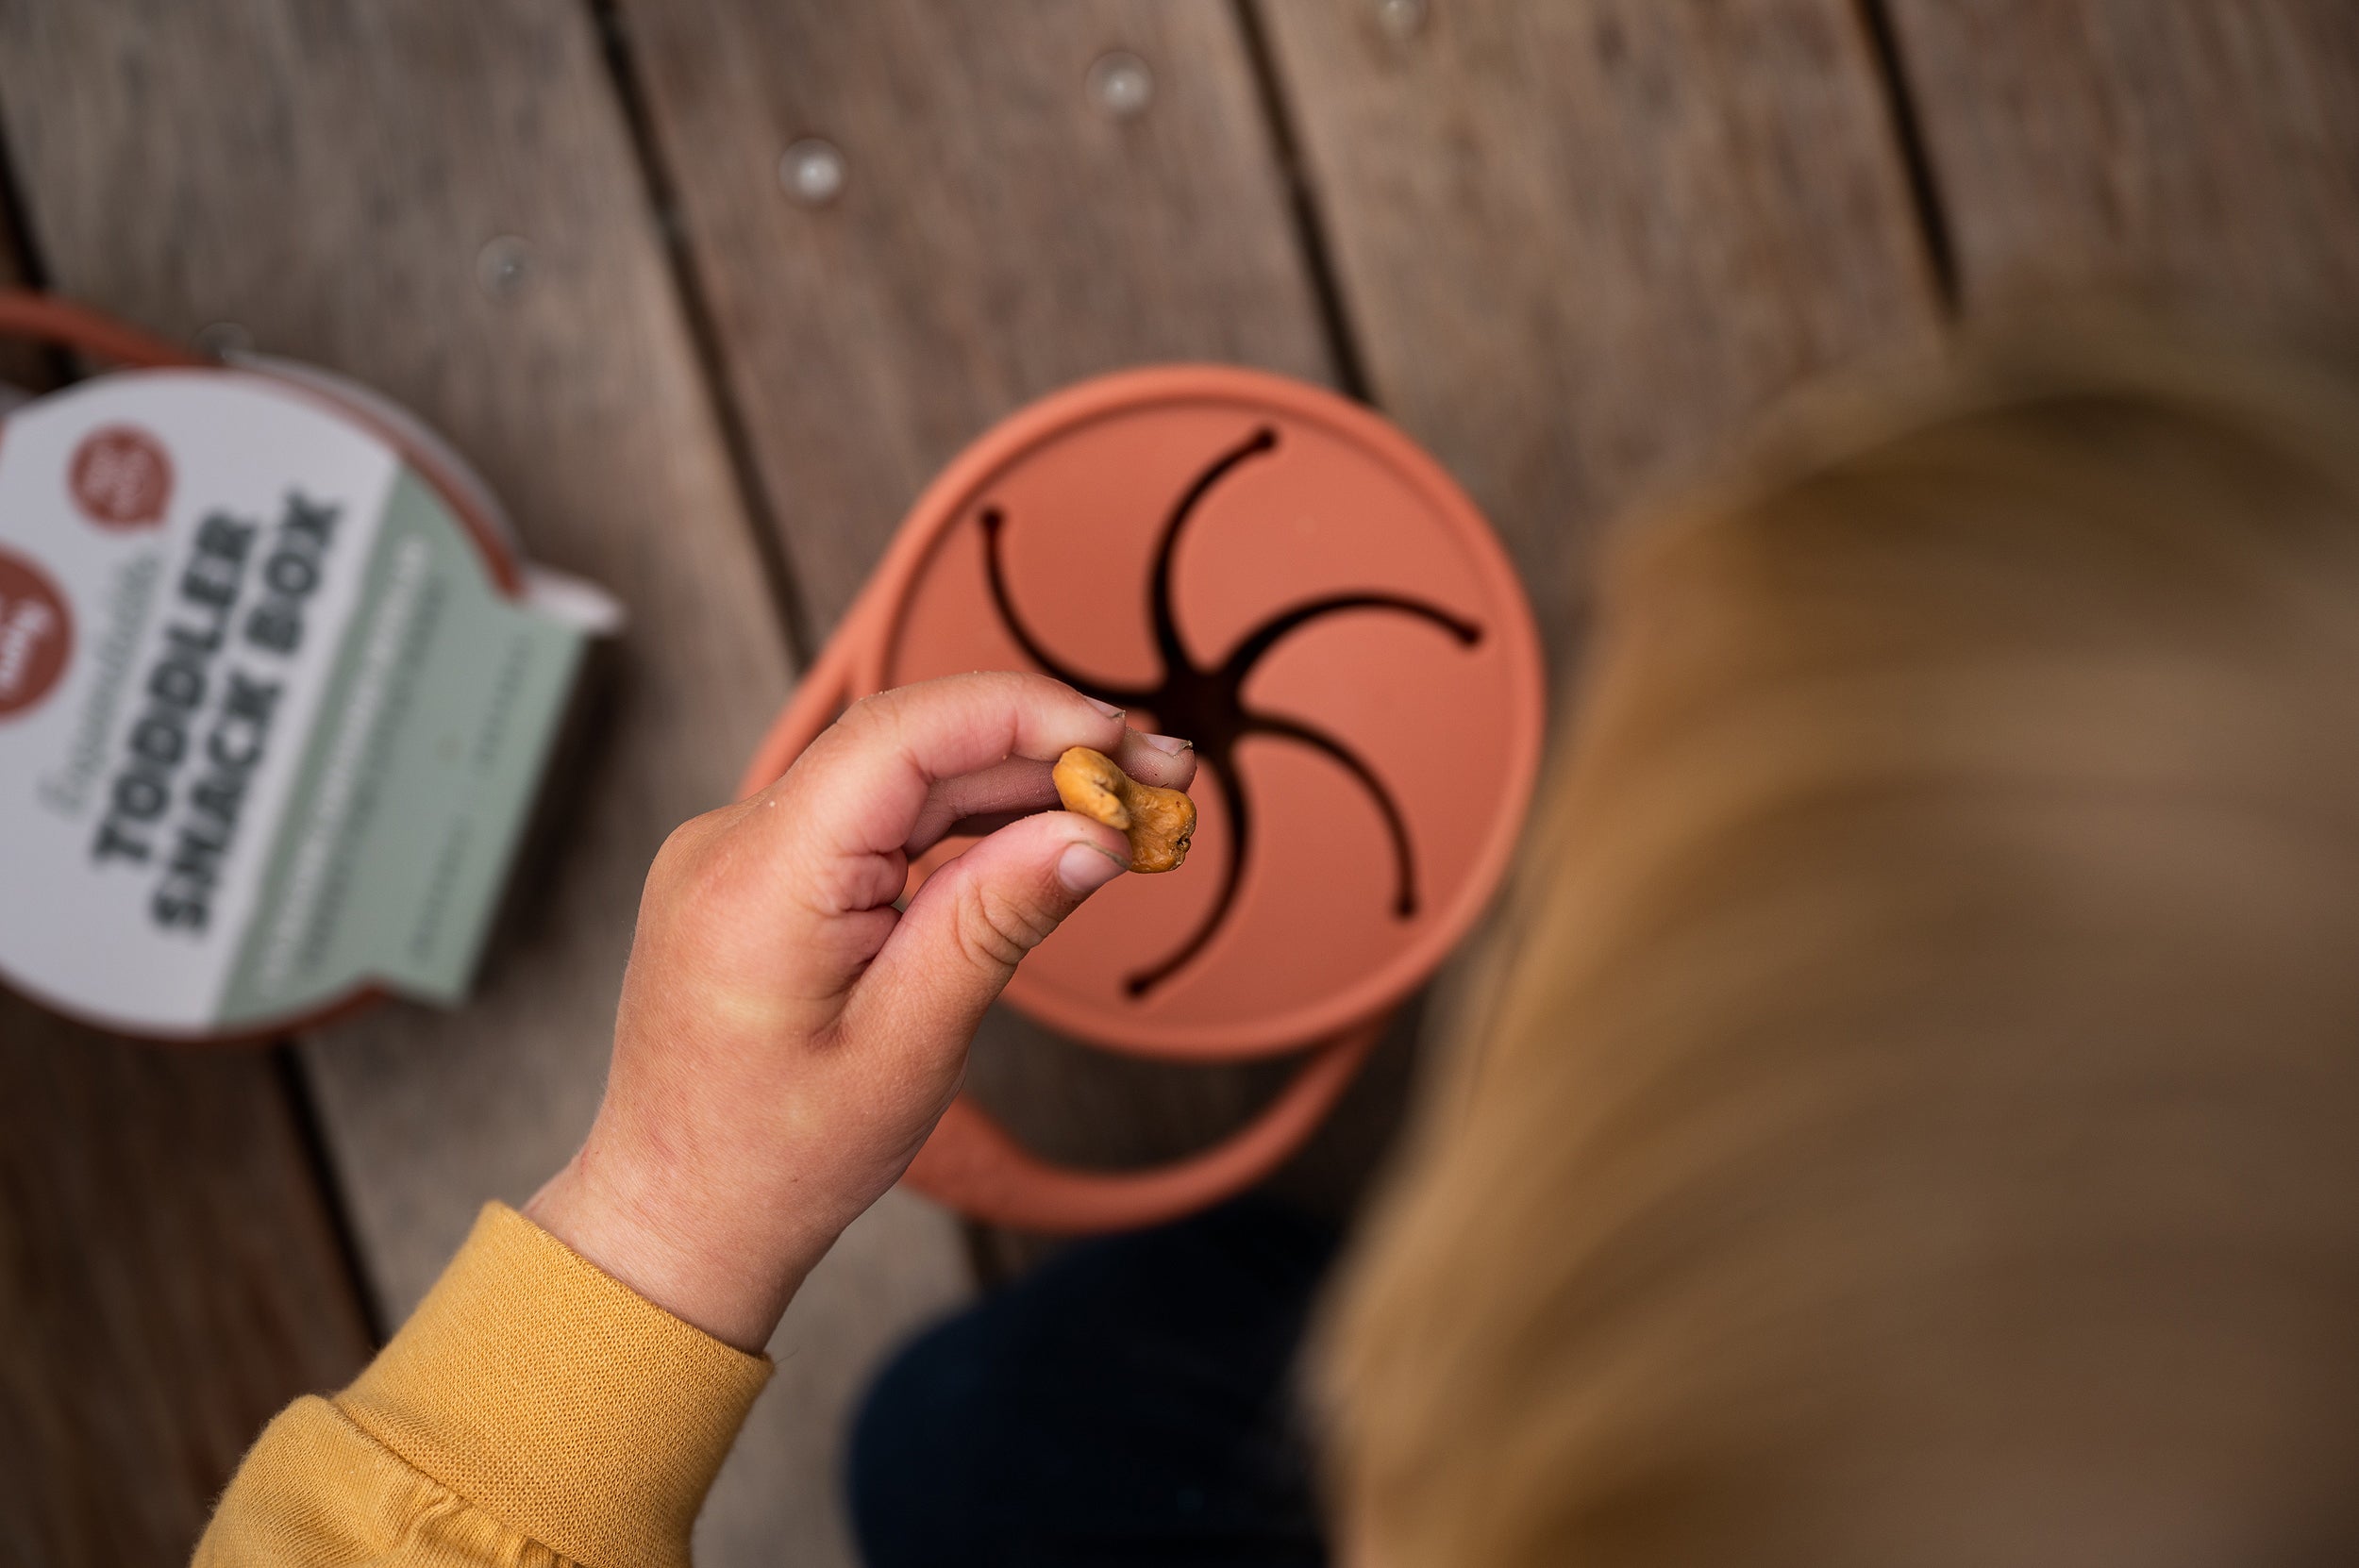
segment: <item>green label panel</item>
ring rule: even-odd
[[[498,595],[487,579],[477,548],[423,482],[406,470],[395,483],[371,559],[360,611],[349,625],[263,878],[260,898],[221,1004],[224,1026],[255,1025],[315,1009],[367,985],[445,1005],[463,996],[583,651],[582,632]]]

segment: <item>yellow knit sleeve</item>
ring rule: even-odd
[[[333,1399],[303,1398],[277,1416],[244,1459],[195,1554],[198,1566],[394,1564],[426,1568],[579,1562],[601,1568],[671,1568],[687,1563],[690,1526],[771,1364],[716,1341],[643,1299],[506,1206],[491,1205],[425,1302],[356,1383]]]

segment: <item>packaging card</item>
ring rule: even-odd
[[[211,370],[125,372],[15,409],[0,425],[0,979],[63,1012],[130,1032],[182,1038],[247,1033],[315,1013],[374,988],[447,1003],[463,995],[582,653],[584,629],[499,592],[482,545],[384,439],[319,393],[255,374]]]

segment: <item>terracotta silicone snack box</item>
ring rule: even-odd
[[[1086,1044],[1145,1056],[1206,1063],[1297,1053],[1304,1064],[1256,1121],[1220,1144],[1159,1171],[1099,1173],[1053,1166],[1023,1149],[970,1101],[954,1106],[911,1172],[911,1183],[977,1216],[1029,1228],[1087,1231],[1149,1223],[1215,1201],[1264,1176],[1314,1129],[1400,1003],[1424,981],[1477,920],[1504,873],[1539,764],[1546,709],[1540,641],[1515,572],[1473,504],[1431,459],[1377,414],[1313,386],[1232,367],[1174,366],[1116,374],[1068,390],[1011,416],[956,459],[918,501],[877,572],[748,767],[744,790],[766,786],[852,698],[927,676],[987,668],[1041,670],[1127,709],[1133,724],[1191,739],[1199,756],[1192,847],[1174,875],[1125,877],[1104,890],[1027,960],[1006,993],[1009,1004]],[[962,846],[951,842],[912,870],[915,879]]]

